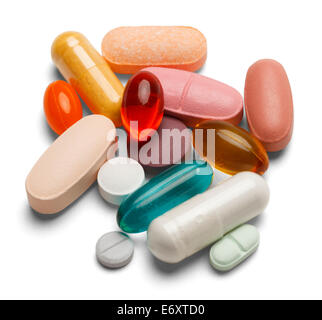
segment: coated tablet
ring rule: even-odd
[[[290,84],[285,70],[281,64],[274,60],[268,59],[256,61],[248,70],[245,83],[245,109],[249,128],[251,132],[256,138],[262,142],[267,151],[275,152],[284,149],[290,141],[292,136],[294,119],[293,110],[293,102]]]
[[[228,233],[220,240],[213,245],[210,251],[210,262],[213,267],[217,270],[222,271],[228,271],[232,269],[249,257],[252,254],[256,251],[259,245],[259,233],[256,227],[248,224],[245,224]]]
[[[54,214],[64,209],[78,198],[82,194],[96,181],[98,171],[105,161],[113,157],[117,149],[116,134],[116,130],[113,122],[106,117],[101,115],[91,115],[81,119],[72,126],[56,139],[54,143],[47,149],[34,166],[27,177],[25,185],[29,203],[32,208],[36,211],[43,214]]]
[[[239,124],[243,116],[243,99],[240,93],[235,89],[223,83],[196,73],[180,70],[165,68],[150,67],[142,70],[148,71],[156,76],[162,85],[164,97],[164,109],[166,114],[177,118],[183,121],[187,126],[192,127],[204,120],[214,120],[227,121],[234,124]]]
[[[192,148],[191,137],[191,130],[181,121],[172,117],[164,116],[156,135],[152,136],[152,139],[146,144],[141,147],[138,156],[139,162],[145,166],[154,167],[163,167],[183,162],[191,155]],[[152,156],[156,154],[150,150],[157,150],[156,157]]]
[[[128,158],[124,157],[118,157],[112,159],[108,161],[100,168],[97,179],[99,191],[101,195],[106,201],[116,205],[120,205],[123,200],[129,195],[139,188],[144,183],[145,177],[144,169],[142,167],[138,162],[133,159]]]
[[[113,268],[111,269],[120,268],[126,266],[132,259],[134,252],[134,244],[132,240],[125,234],[120,232],[111,232],[102,236],[98,241],[96,247],[96,257],[100,264],[107,268]]]
[[[132,27],[121,27],[114,29],[107,33],[102,42],[102,54],[114,72],[127,74],[136,72],[143,68],[151,66],[168,67],[193,71],[199,70],[206,60],[207,54],[207,43],[203,34],[195,28],[182,26],[136,26]]]

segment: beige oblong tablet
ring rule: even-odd
[[[206,39],[200,31],[192,27],[178,26],[136,26],[134,27],[121,27],[114,29],[107,33],[102,42],[102,54],[114,72],[128,74],[135,73],[141,69],[147,67],[165,67],[193,71],[199,70],[206,61],[207,53],[207,44]]]
[[[80,120],[61,135],[44,153],[33,167],[26,180],[26,188],[29,204],[36,211],[43,214],[54,214],[64,209],[74,201],[89,188],[92,183],[96,180],[98,171],[105,161],[113,157],[117,149],[116,132],[113,122],[106,117],[101,115],[90,115]]]

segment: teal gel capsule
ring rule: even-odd
[[[152,179],[147,183],[138,189],[126,199],[122,203],[118,211],[117,217],[117,221],[121,229],[128,233],[137,233],[146,231],[153,220],[168,211],[196,195],[207,190],[212,182],[213,176],[213,170],[207,162],[195,161],[189,164],[184,163],[173,166]]]

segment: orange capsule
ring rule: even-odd
[[[197,125],[193,131],[193,144],[198,154],[200,155],[213,166],[217,169],[228,174],[232,175],[242,171],[250,171],[262,174],[268,169],[269,163],[269,159],[265,149],[259,140],[245,130],[228,122],[218,121],[205,121]]]
[[[71,85],[63,81],[59,80],[50,84],[47,88],[44,97],[44,110],[47,121],[49,125],[53,131],[60,135],[71,126],[76,122],[82,118],[82,106],[79,98],[76,92]]]

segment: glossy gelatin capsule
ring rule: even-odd
[[[50,84],[47,88],[45,92],[44,99],[44,110],[47,121],[52,130],[59,135],[61,134],[71,126],[75,123],[82,118],[82,106],[79,98],[76,92],[71,85],[63,81],[59,80]]]
[[[82,34],[75,32],[65,32],[57,37],[52,44],[52,59],[63,76],[73,87],[78,93],[93,113],[104,115],[112,120],[115,126],[121,126],[121,122],[120,111],[124,89],[122,84],[110,68],[105,60]]]
[[[122,103],[121,114],[122,122],[125,129],[131,138],[140,141],[146,141],[153,131],[153,130],[157,130],[162,120],[164,111],[164,103],[162,86],[157,78],[151,72],[141,71],[131,77],[126,86]]]
[[[197,125],[193,131],[193,143],[198,154],[204,158],[219,170],[232,175],[242,171],[250,171],[262,174],[267,170],[269,163],[267,152],[259,140],[243,129],[227,122],[217,121],[206,121]]]
[[[117,219],[120,228],[126,232],[131,233],[145,232],[152,221],[159,216],[194,196],[207,190],[212,181],[213,175],[213,169],[205,162],[194,162],[189,164],[184,163],[172,167],[153,178],[147,183],[137,190],[124,201],[121,205],[118,212]]]

